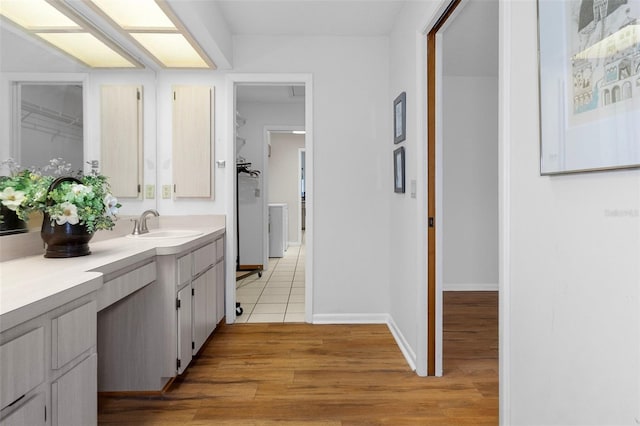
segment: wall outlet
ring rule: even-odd
[[[145,185],[145,198],[148,199],[154,199],[155,197],[155,185]]]
[[[170,199],[171,197],[171,185],[163,185],[162,188],[162,198],[165,199]]]

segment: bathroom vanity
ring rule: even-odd
[[[97,422],[97,392],[162,391],[174,377],[184,372],[189,363],[224,316],[224,244],[225,225],[223,216],[201,227],[184,229],[155,229],[144,237],[123,236],[90,243],[92,255],[68,259],[44,259],[41,254],[0,263],[0,425],[91,425]]]

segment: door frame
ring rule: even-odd
[[[427,375],[441,376],[443,372],[442,340],[443,314],[442,304],[443,290],[442,269],[443,263],[440,256],[443,246],[442,229],[440,225],[442,216],[442,148],[443,144],[442,131],[442,105],[443,97],[441,84],[443,75],[442,62],[442,32],[457,12],[463,8],[463,0],[451,0],[444,3],[436,18],[426,31],[427,83],[427,213],[428,220],[427,245],[427,328]]]
[[[513,32],[511,21],[512,6],[510,1],[498,1],[498,23],[499,27],[498,46],[498,114],[498,229],[499,236],[498,259],[499,304],[498,308],[499,324],[499,416],[501,425],[511,424],[510,403],[511,382],[510,377],[510,338],[511,332],[510,321],[511,255],[511,234],[510,157],[510,141],[513,133],[510,126],[511,70],[511,36]],[[443,0],[429,23],[424,27],[422,32],[423,52],[419,52],[418,56],[427,55],[427,35],[438,23],[446,13],[452,1],[459,0]],[[434,110],[435,105],[431,103],[430,94],[434,92],[433,102],[437,100],[437,85],[431,85],[426,81],[427,113]],[[426,356],[418,359],[419,371],[424,371],[429,360],[429,345],[427,341],[420,349],[426,351]],[[441,306],[436,316],[440,330],[439,344],[435,348],[442,358],[442,311]],[[436,289],[427,288],[427,302],[434,299]],[[436,371],[442,373],[442,364],[435,364]],[[428,339],[431,334],[425,329],[424,339]],[[428,77],[428,64],[423,75]],[[427,330],[431,325],[431,321],[428,317]],[[429,124],[427,114],[425,124]],[[432,125],[426,128],[431,132]],[[425,208],[424,213],[428,213]]]
[[[236,215],[236,150],[235,146],[236,128],[235,124],[236,98],[236,86],[240,84],[265,85],[296,85],[305,84],[305,138],[307,182],[306,188],[307,200],[307,217],[305,277],[305,321],[311,324],[313,316],[313,228],[314,210],[313,197],[314,193],[313,176],[313,82],[312,74],[304,73],[284,74],[262,73],[231,73],[226,76],[226,109],[227,113],[226,122],[227,126],[225,163],[226,171],[225,195],[226,213],[226,272],[225,276],[226,284],[225,301],[226,321],[229,325],[235,323],[236,317],[236,286],[235,273],[236,243],[235,239]]]

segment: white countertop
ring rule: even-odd
[[[203,233],[197,236],[159,239],[145,239],[129,238],[123,236],[89,243],[91,254],[87,256],[61,259],[44,258],[42,254],[24,257],[0,263],[0,332],[33,318],[59,306],[97,290],[102,286],[104,275],[124,268],[155,256],[178,254],[192,249],[223,234],[225,230],[224,223],[202,227],[180,227],[180,229],[198,230]]]

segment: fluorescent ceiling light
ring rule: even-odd
[[[119,28],[159,63],[162,67],[173,68],[216,68],[215,64],[206,54],[188,32],[166,3],[162,0],[83,0],[89,5]]]
[[[75,57],[84,63],[92,67],[107,68],[131,68],[136,66],[133,64],[90,33],[34,33],[50,43],[60,49]]]
[[[292,131],[292,135],[293,134],[303,135],[306,134],[306,131]]]
[[[36,0],[0,0],[0,14],[20,27],[29,34],[42,39],[53,46],[89,67],[110,68],[143,68],[141,64],[130,55],[103,35],[89,23],[63,3],[58,1]]]
[[[47,29],[81,29],[79,25],[50,4],[43,0],[0,0],[0,13],[23,28],[30,30]]]
[[[187,40],[182,34],[164,33],[131,33],[131,36],[137,41],[150,53],[160,61],[167,67],[186,68],[209,68],[209,66]]]
[[[126,31],[134,29],[159,29],[178,30],[174,24],[154,0],[90,0],[97,6],[116,23],[122,27]]]

